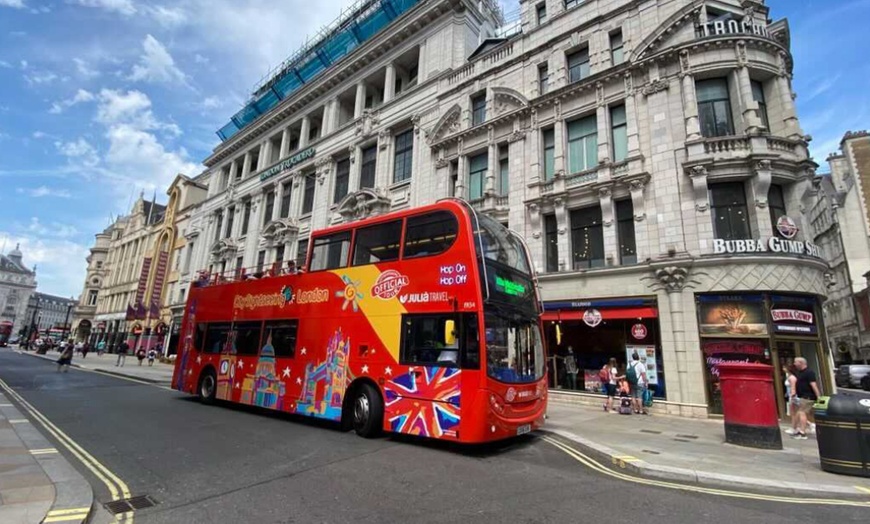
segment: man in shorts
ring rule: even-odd
[[[817,382],[816,374],[813,370],[808,368],[806,359],[799,357],[794,360],[794,364],[796,371],[796,391],[799,402],[797,405],[798,429],[791,437],[798,440],[807,440],[806,436],[808,421],[808,416],[812,409],[820,394]]]
[[[629,380],[630,385],[632,402],[634,406],[634,414],[642,414],[649,415],[643,404],[644,393],[648,386],[647,368],[645,364],[641,362],[638,353],[632,353],[632,361],[629,365],[634,369],[634,378]],[[625,374],[630,376],[628,372]]]

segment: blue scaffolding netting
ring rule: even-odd
[[[217,134],[222,141],[227,140],[274,107],[282,100],[324,71],[339,61],[362,43],[377,33],[421,0],[364,0],[355,5],[279,66],[274,74],[268,75],[268,80],[256,89],[251,99],[242,109],[232,116],[230,121],[218,130]]]

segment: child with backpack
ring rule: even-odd
[[[607,397],[603,406],[604,412],[613,412],[617,411],[613,407],[613,401],[616,396],[618,381],[625,377],[618,375],[617,362],[615,358],[610,358],[608,362],[599,372],[599,377],[604,387],[605,393]]]

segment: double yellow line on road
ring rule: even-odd
[[[36,420],[66,449],[74,456],[106,486],[113,501],[130,498],[131,494],[127,485],[115,474],[102,464],[44,416],[33,406],[4,382],[0,378],[0,387],[26,411],[32,418]],[[62,513],[57,515],[47,515],[45,522],[59,522],[63,520],[71,520],[68,513]],[[116,516],[120,523],[133,524],[133,512],[127,512]],[[57,516],[62,520],[47,520]],[[68,510],[56,510],[62,512]]]
[[[550,436],[543,436],[542,440],[554,446],[589,468],[600,473],[616,479],[637,484],[717,496],[793,504],[826,505],[859,507],[870,508],[870,501],[839,499],[822,499],[758,494],[705,487],[657,480],[634,476],[610,469],[579,451]]]

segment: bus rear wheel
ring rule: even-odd
[[[198,390],[197,390],[200,401],[204,404],[209,405],[214,403],[216,395],[216,379],[214,371],[210,369],[208,369],[202,373],[199,380]]]
[[[377,390],[369,384],[362,384],[356,391],[351,408],[353,428],[357,434],[365,438],[372,438],[378,435],[381,429],[383,417],[383,401]]]

